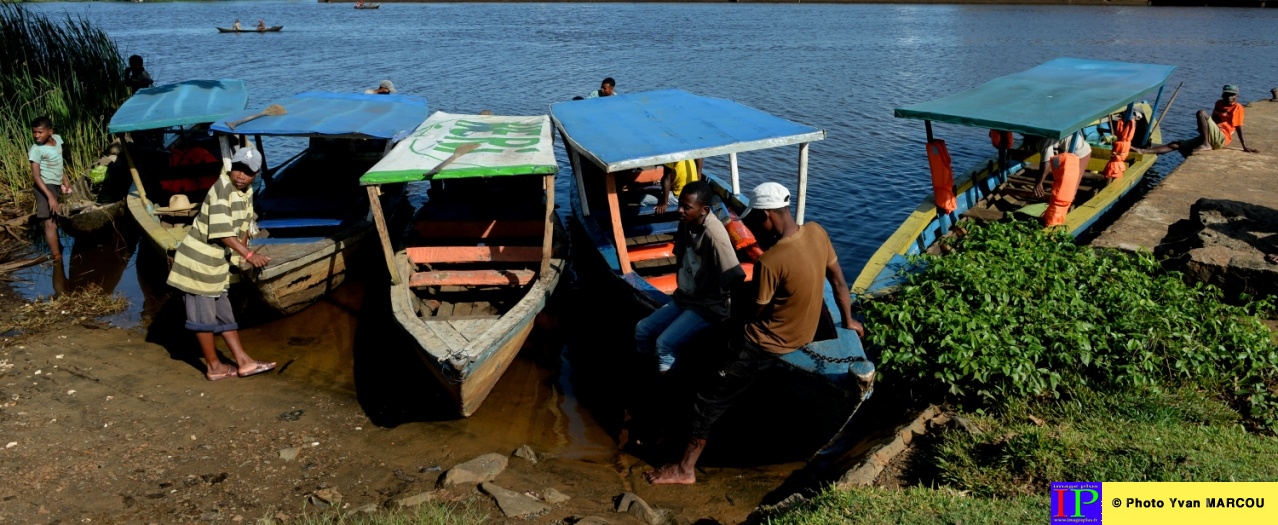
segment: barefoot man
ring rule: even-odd
[[[254,218],[252,183],[262,165],[262,156],[253,147],[240,147],[232,157],[230,171],[222,174],[209,191],[187,235],[177,249],[167,283],[185,293],[184,300],[187,319],[184,327],[194,332],[207,363],[206,378],[210,381],[254,375],[273,369],[277,364],[256,361],[245,352],[238,336],[238,327],[228,298],[229,276],[229,257],[236,253],[255,268],[265,267],[271,259],[248,248],[247,243]],[[235,366],[222,363],[214,344],[214,335],[221,333],[236,362]]]
[[[1244,152],[1258,153],[1258,150],[1247,148],[1243,133],[1244,107],[1236,101],[1239,91],[1237,85],[1224,85],[1222,91],[1221,100],[1216,102],[1212,111],[1199,110],[1196,115],[1199,135],[1193,138],[1175,142],[1149,149],[1132,148],[1141,153],[1163,154],[1178,150],[1185,158],[1197,151],[1201,151],[1222,149],[1232,141],[1233,132],[1237,131],[1240,146]]]
[[[695,403],[690,439],[681,461],[646,473],[645,478],[652,484],[691,484],[695,482],[695,465],[705,446],[710,427],[726,410],[735,398],[749,387],[760,373],[783,363],[779,356],[795,351],[812,341],[817,331],[823,299],[823,280],[828,280],[833,289],[843,326],[864,336],[863,326],[851,317],[851,303],[849,291],[827,233],[817,223],[797,224],[790,211],[790,193],[779,183],[767,182],[755,188],[751,197],[751,205],[742,216],[756,232],[777,239],[756,263],[754,281],[758,286],[755,315],[746,323],[743,333],[734,338],[730,361],[698,395]]]

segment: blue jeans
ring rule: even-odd
[[[649,193],[645,193],[639,203],[641,207],[655,207],[660,201],[660,196]],[[679,196],[672,192],[668,201],[668,205],[678,208],[679,203]]]
[[[709,327],[711,323],[705,320],[699,315],[691,310],[683,310],[671,302],[662,307],[638,323],[635,330],[636,347],[640,353],[656,353],[659,371],[665,372],[671,369],[675,361],[677,351],[698,333]]]

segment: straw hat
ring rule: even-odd
[[[196,207],[196,205],[190,202],[187,196],[184,194],[179,193],[171,196],[168,206],[155,208],[155,212],[177,212],[190,210]]]

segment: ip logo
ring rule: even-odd
[[[1051,505],[1050,523],[1054,525],[1059,524],[1102,524],[1102,511],[1103,507],[1102,486],[1101,482],[1052,482],[1050,492]]]

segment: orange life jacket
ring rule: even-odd
[[[751,261],[757,261],[763,252],[749,228],[745,226],[738,216],[732,210],[728,210],[729,220],[725,225],[727,232],[735,250],[740,251]]]
[[[944,141],[940,139],[931,139],[927,145],[927,154],[932,177],[932,184],[935,198],[936,206],[947,214],[954,211],[957,206],[956,196],[954,192],[953,173],[950,155]]]
[[[1009,131],[990,130],[989,134],[993,147],[997,149],[1010,149],[1013,147],[1014,141],[1013,133]]]
[[[1051,159],[1052,178],[1053,182],[1052,195],[1043,217],[1046,226],[1056,226],[1064,224],[1067,215],[1075,197],[1081,180],[1080,158],[1072,153],[1061,153]]]
[[[1114,134],[1116,138],[1112,148],[1111,158],[1102,172],[1107,178],[1114,179],[1121,178],[1127,166],[1125,162],[1129,152],[1136,128],[1134,121],[1120,120],[1114,122]]]

